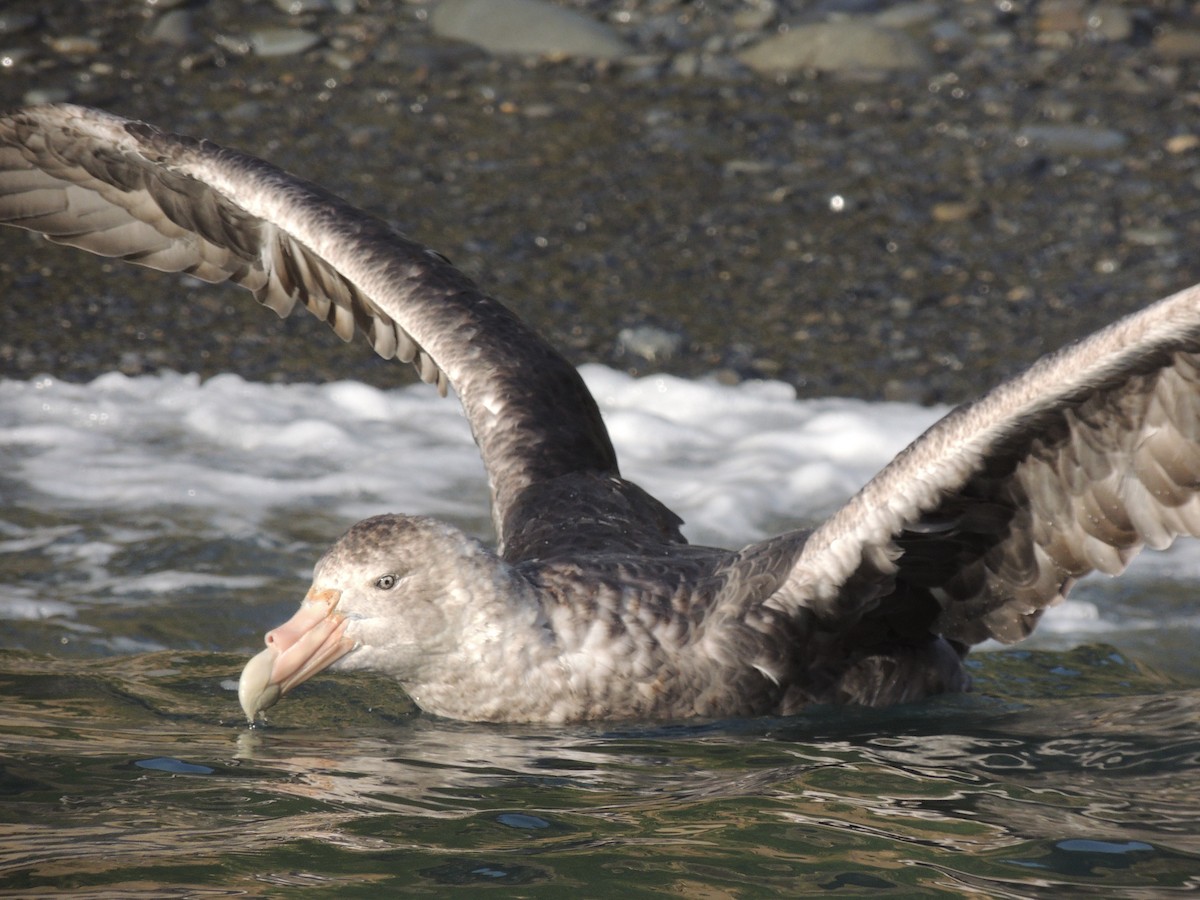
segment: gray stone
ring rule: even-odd
[[[881,26],[894,29],[910,27],[927,23],[937,19],[941,13],[941,7],[936,3],[929,0],[913,0],[913,2],[899,3],[884,9],[874,17],[875,23]]]
[[[1047,124],[1026,126],[1017,133],[1018,143],[1031,144],[1053,152],[1077,154],[1103,154],[1117,151],[1124,147],[1128,139],[1123,133],[1110,129],[1094,126],[1071,124]]]
[[[1159,57],[1173,61],[1182,61],[1200,58],[1200,30],[1184,29],[1166,30],[1156,36],[1153,45],[1154,50]]]
[[[262,28],[252,32],[247,36],[250,46],[257,55],[263,57],[285,56],[304,52],[319,43],[321,39],[320,35],[304,29],[288,28]]]
[[[575,12],[538,0],[444,0],[431,12],[430,21],[433,32],[441,37],[468,42],[494,54],[517,54],[543,56],[566,56],[596,59],[613,59],[628,55],[631,50],[612,29],[602,23]]]
[[[795,72],[808,69],[831,72],[850,72],[862,70],[899,70],[920,69],[928,66],[928,58],[924,50],[905,34],[864,20],[849,19],[794,27],[783,33],[760,42],[739,55],[741,61],[755,71],[766,74]]]
[[[195,37],[192,14],[190,9],[175,9],[159,17],[147,31],[147,37],[151,42],[165,44],[173,46],[185,46],[191,43]]]
[[[1087,24],[1090,33],[1107,41],[1126,41],[1132,36],[1134,26],[1131,12],[1117,3],[1100,3],[1089,12]]]
[[[330,0],[273,0],[273,5],[282,12],[294,16],[326,12],[333,8]]]

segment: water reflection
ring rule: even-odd
[[[271,789],[287,795],[305,797],[329,804],[350,805],[361,811],[444,817],[471,815],[496,789],[570,787],[581,790],[614,786],[612,774],[619,771],[616,756],[586,740],[550,734],[508,734],[498,730],[416,719],[399,733],[348,737],[294,728],[281,731],[260,728],[246,729],[236,736],[235,758],[272,772]]]

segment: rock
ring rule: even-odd
[[[99,40],[89,35],[63,35],[50,37],[46,43],[55,52],[66,56],[81,57],[91,57],[101,52],[102,46]]]
[[[1127,227],[1122,234],[1125,241],[1132,244],[1149,247],[1167,246],[1178,242],[1178,233],[1173,229],[1160,226]]]
[[[930,209],[930,215],[933,221],[944,224],[969,220],[980,213],[983,209],[983,205],[978,200],[971,199],[967,200],[943,201],[934,204]]]
[[[1110,129],[1093,126],[1069,124],[1028,125],[1018,131],[1017,138],[1019,143],[1036,145],[1047,151],[1074,154],[1103,154],[1117,151],[1124,147],[1128,139],[1123,133]]]
[[[734,30],[746,32],[757,32],[767,27],[778,13],[777,3],[773,0],[761,0],[757,3],[752,3],[734,13],[732,19]]]
[[[899,3],[885,9],[874,16],[875,23],[883,27],[893,29],[910,27],[927,23],[937,19],[941,14],[941,7],[936,3],[929,0],[913,0],[913,2]]]
[[[1090,33],[1104,40],[1116,42],[1129,40],[1133,36],[1134,24],[1133,17],[1129,10],[1116,3],[1101,3],[1091,9],[1087,24]]]
[[[273,5],[282,12],[295,16],[326,12],[334,8],[329,0],[273,0]]]
[[[247,35],[250,46],[259,57],[272,57],[290,55],[304,52],[320,42],[321,36],[305,29],[269,27],[254,30]]]
[[[905,34],[867,21],[850,19],[794,27],[783,33],[760,42],[739,55],[739,59],[750,68],[763,74],[787,73],[810,69],[828,72],[851,72],[863,70],[908,70],[926,68],[929,61],[925,51]]]
[[[1200,58],[1200,30],[1179,29],[1165,31],[1157,35],[1153,43],[1154,52],[1160,57],[1172,61],[1182,61]]]
[[[631,50],[611,28],[582,14],[555,6],[542,0],[444,0],[431,12],[430,23],[433,32],[441,37],[468,42],[494,54],[517,54],[541,56],[565,56],[595,59],[616,59],[630,54]]]
[[[1060,33],[1067,36],[1082,32],[1087,26],[1087,10],[1083,0],[1047,0],[1038,6],[1038,12],[1035,22],[1040,44],[1046,35]]]
[[[153,43],[158,43],[181,47],[191,44],[196,37],[191,10],[185,8],[172,10],[159,17],[148,30],[146,35],[148,40]]]
[[[1165,141],[1164,148],[1170,153],[1175,155],[1192,151],[1200,147],[1200,135],[1187,133],[1172,136]]]

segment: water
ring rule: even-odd
[[[0,382],[0,832],[0,889],[14,895],[69,892],[82,896],[278,895],[301,889],[338,896],[443,895],[493,886],[506,896],[755,895],[811,893],[1012,896],[1111,894],[1153,896],[1200,887],[1200,796],[1195,598],[1200,560],[1192,544],[1142,558],[1123,579],[1085,582],[1024,646],[974,655],[975,693],[884,711],[816,709],[796,718],[657,726],[497,727],[445,722],[418,713],[395,687],[373,677],[320,676],[273,710],[268,728],[246,728],[233,691],[240,666],[304,593],[310,564],[351,520],[383,510],[431,512],[484,535],[488,529],[482,472],[457,405],[421,388],[384,392],[352,383],[284,386],[170,375],[130,379],[111,374],[84,386],[45,379]],[[782,384],[729,386],[667,378],[632,379],[602,368],[584,370],[603,405],[627,473],[687,517],[692,539],[734,545],[828,512],[939,413],[914,406],[796,401]]]

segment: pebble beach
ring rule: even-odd
[[[598,362],[630,372],[789,381],[801,395],[954,403],[978,393],[1047,352],[1200,277],[1200,20],[1185,4],[1099,2],[746,2],[483,0],[278,0],[274,2],[101,0],[47,11],[43,3],[13,0],[0,11],[0,106],[62,101],[92,105],[252,153],[323,185],[442,252],[536,326],[575,363]],[[240,292],[90,259],[10,228],[0,231],[0,376],[89,379],[107,370],[229,372],[260,380],[313,381],[350,377],[383,386],[407,381],[408,372],[358,351],[334,351],[338,341],[305,315],[280,323]]]

